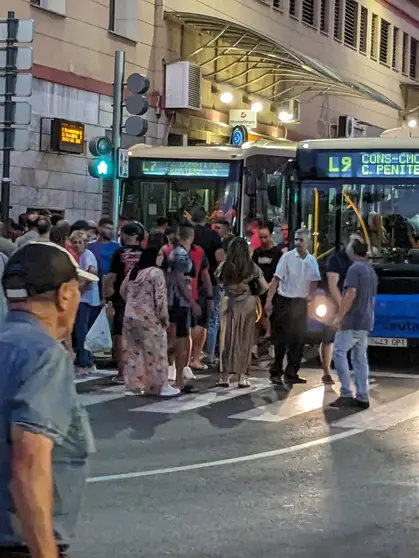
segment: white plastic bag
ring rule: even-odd
[[[107,351],[112,349],[112,338],[108,319],[106,306],[101,311],[88,333],[85,340],[84,347],[85,349],[95,353],[102,351]]]

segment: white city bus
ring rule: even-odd
[[[244,235],[248,218],[259,217],[285,221],[287,209],[286,188],[281,170],[289,160],[295,158],[296,144],[288,141],[275,142],[271,141],[260,141],[237,147],[226,145],[214,145],[179,147],[151,146],[140,144],[132,146],[129,151],[130,161],[129,179],[124,182],[121,194],[121,213],[129,218],[138,219],[149,229],[155,225],[158,216],[169,216],[172,221],[178,221],[195,205],[203,205],[210,215],[229,220],[234,233]]]

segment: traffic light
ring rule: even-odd
[[[109,179],[113,177],[113,146],[111,140],[104,136],[99,136],[90,140],[89,145],[89,151],[94,158],[89,161],[88,166],[89,174],[93,177],[105,180]]]
[[[133,116],[128,117],[125,123],[125,130],[128,135],[139,137],[144,136],[148,130],[148,122],[146,118],[141,118],[142,115],[145,115],[149,107],[147,96],[146,94],[150,87],[150,82],[148,77],[142,74],[134,73],[129,76],[127,80],[127,88],[133,94],[127,98],[126,105],[126,111]]]

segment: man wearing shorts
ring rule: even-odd
[[[183,371],[188,364],[190,349],[190,331],[194,323],[194,316],[198,316],[202,313],[199,305],[194,299],[192,289],[192,280],[195,275],[194,265],[189,253],[194,240],[194,230],[192,226],[185,224],[179,227],[178,243],[168,256],[168,297],[170,324],[169,333],[169,344],[173,345],[175,357],[176,375],[175,386],[186,393],[193,393],[198,391],[194,386],[184,384]]]

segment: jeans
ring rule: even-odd
[[[350,350],[356,389],[356,397],[359,401],[368,402],[368,385],[369,369],[367,353],[368,345],[368,331],[356,330],[342,330],[337,333],[335,338],[333,358],[335,367],[341,384],[341,397],[352,397],[351,375],[347,355]]]
[[[75,362],[75,366],[82,368],[89,368],[93,366],[94,362],[92,353],[84,348],[84,345],[87,334],[100,312],[101,308],[92,306],[86,303],[81,302],[78,309],[73,332],[73,336],[74,350],[76,355]]]
[[[206,350],[209,357],[214,357],[216,348],[219,329],[220,323],[220,310],[221,298],[223,289],[221,285],[217,285],[213,287],[213,292],[214,304],[212,313],[210,317],[209,322],[207,334],[207,339]]]

